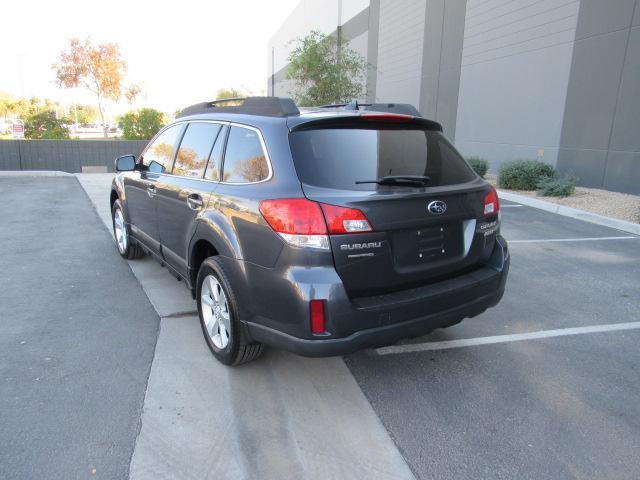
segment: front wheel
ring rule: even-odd
[[[144,252],[140,246],[131,242],[128,225],[125,219],[124,210],[119,199],[114,202],[112,209],[112,221],[114,237],[116,242],[116,245],[121,256],[127,259],[136,259],[144,256]]]
[[[198,273],[196,289],[200,322],[205,339],[214,356],[221,362],[227,365],[239,365],[255,359],[263,352],[263,344],[250,342],[239,321],[236,297],[220,261],[215,257],[210,257],[203,262]]]

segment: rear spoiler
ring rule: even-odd
[[[394,113],[414,116],[418,118],[422,116],[418,109],[411,104],[403,103],[362,103],[355,100],[349,103],[333,104],[323,105],[318,108],[341,108],[345,110],[350,110],[354,111],[365,110],[380,112]]]
[[[373,123],[390,125],[391,124],[396,128],[403,126],[417,126],[429,130],[442,132],[443,130],[441,123],[421,117],[404,114],[367,111],[360,114],[350,114],[345,111],[345,115],[315,118],[310,118],[304,121],[298,121],[302,118],[298,116],[296,122],[289,122],[289,127],[291,132],[301,130],[318,128],[343,127],[369,126]]]

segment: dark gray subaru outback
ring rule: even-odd
[[[152,254],[184,282],[196,299],[204,337],[215,356],[224,364],[235,365],[257,358],[265,344],[309,356],[342,355],[362,348],[386,345],[458,323],[497,304],[503,295],[509,264],[508,246],[500,234],[500,209],[496,191],[476,174],[443,135],[440,124],[421,117],[415,108],[403,104],[344,105],[299,110],[290,98],[253,97],[229,102],[211,102],[188,107],[177,120],[160,131],[136,160],[133,156],[118,157],[111,196],[114,233],[120,254],[128,260]]]

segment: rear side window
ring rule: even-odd
[[[221,125],[213,123],[200,123],[196,122],[189,124],[183,137],[179,147],[173,169],[173,174],[193,178],[202,178],[212,149],[217,136],[221,129]]]
[[[151,144],[144,153],[142,162],[149,172],[156,173],[165,173],[171,171],[171,167],[175,145],[183,125],[175,125],[163,131]]]
[[[353,190],[372,190],[378,188],[390,188],[372,184],[356,184],[357,181],[370,181],[389,175],[426,175],[430,177],[429,186],[441,186],[467,182],[477,177],[462,157],[440,132],[421,129],[337,128],[294,131],[290,135],[290,143],[296,170],[301,181],[306,184],[329,188]]]
[[[232,126],[229,133],[224,157],[223,172],[223,181],[234,183],[250,183],[265,180],[269,174],[269,168],[259,135],[256,131],[242,127]]]

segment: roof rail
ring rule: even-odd
[[[423,115],[411,104],[397,103],[360,103],[356,100],[351,101],[353,102],[346,103],[322,105],[318,108],[343,108],[346,110],[353,110],[355,111],[362,110],[395,113],[415,116],[420,117]]]
[[[246,97],[242,98],[235,98],[223,99],[200,103],[189,106],[180,112],[176,117],[183,117],[189,115],[218,112],[221,113],[231,113],[282,117],[296,115],[300,113],[295,103],[291,98],[281,97]],[[224,105],[224,104],[232,103],[232,105]]]

